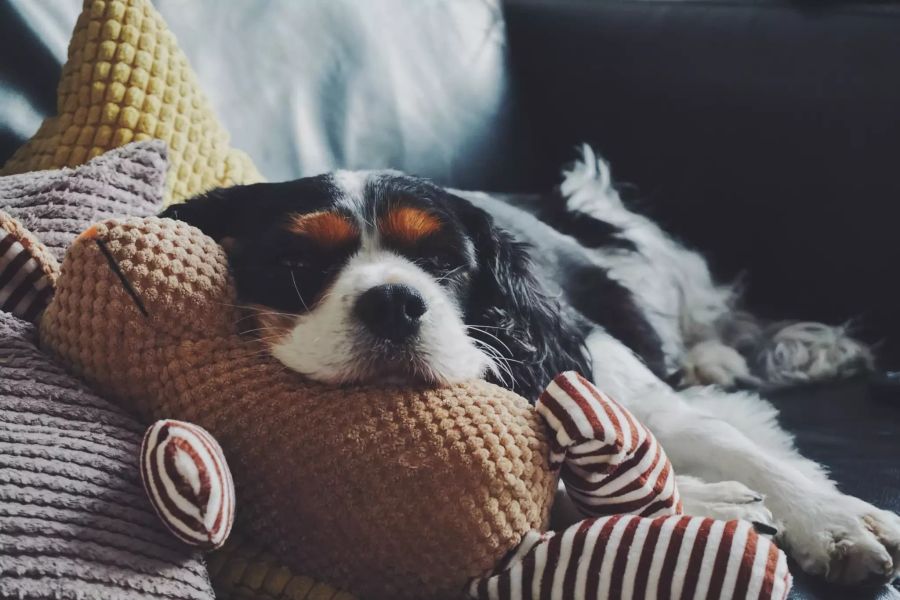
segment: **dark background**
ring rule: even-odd
[[[900,192],[900,17],[897,4],[827,3],[791,5],[785,2],[577,1],[518,0],[508,3],[506,14],[514,77],[523,111],[530,115],[532,146],[541,157],[528,186],[541,189],[556,182],[558,165],[571,158],[574,141],[588,140],[610,161],[616,179],[635,184],[637,202],[685,241],[705,252],[716,273],[726,281],[745,273],[748,302],[762,315],[777,318],[815,319],[837,324],[854,318],[864,339],[880,345],[884,365],[898,365],[900,288],[896,282]]]

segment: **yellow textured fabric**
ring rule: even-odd
[[[195,75],[162,18],[148,0],[86,0],[76,24],[57,92],[57,115],[46,119],[36,134],[10,158],[0,173],[7,174],[79,165],[108,150],[131,142],[152,138],[164,140],[169,146],[170,169],[167,180],[166,204],[182,201],[213,187],[260,181],[261,177],[248,156],[230,147],[228,134],[215,116],[207,99],[200,90]]]
[[[354,596],[325,584],[304,576],[296,576],[288,569],[280,564],[276,557],[264,551],[258,546],[233,535],[223,548],[209,555],[207,559],[208,570],[215,589],[217,600],[355,600]]]
[[[235,530],[264,546],[288,569],[324,581],[369,600],[459,599],[466,582],[492,569],[533,529],[545,530],[557,480],[549,464],[549,437],[541,418],[521,396],[479,380],[445,387],[336,387],[313,383],[286,369],[261,347],[258,340],[237,334],[244,315],[237,306],[225,253],[213,240],[183,222],[149,217],[97,224],[76,240],[63,262],[55,296],[40,322],[41,345],[71,369],[148,421],[163,417],[185,420],[204,427],[220,442],[233,474],[237,495]],[[235,580],[258,582],[261,571],[236,568],[228,572]],[[307,579],[293,578],[290,593],[328,593],[323,588],[306,590]]]

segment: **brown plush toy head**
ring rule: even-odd
[[[54,298],[41,320],[41,343],[69,367],[147,421],[163,418],[183,419],[205,427],[222,444],[236,482],[238,510],[236,528],[254,537],[296,571],[320,577],[368,598],[459,598],[468,579],[489,572],[528,530],[545,528],[556,480],[548,465],[548,438],[539,416],[517,395],[480,381],[440,389],[373,387],[339,388],[310,383],[271,358],[256,340],[237,334],[242,317],[222,249],[195,228],[168,219],[147,218],[97,224],[78,238],[65,259]]]

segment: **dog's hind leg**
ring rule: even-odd
[[[630,350],[600,329],[588,336],[587,344],[594,366],[593,380],[600,389],[628,407],[653,432],[668,454],[677,474],[698,477],[707,482],[737,481],[764,496],[766,506],[783,526],[777,538],[805,570],[833,581],[848,584],[891,580],[900,572],[900,517],[838,491],[819,466],[799,454],[793,447],[789,435],[777,427],[775,409],[763,401],[747,394],[731,394],[714,388],[678,393],[653,375]]]

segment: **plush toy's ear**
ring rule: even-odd
[[[20,318],[36,323],[53,294],[55,282],[59,272],[59,266],[45,246],[13,218],[0,211],[0,310],[9,312]]]

